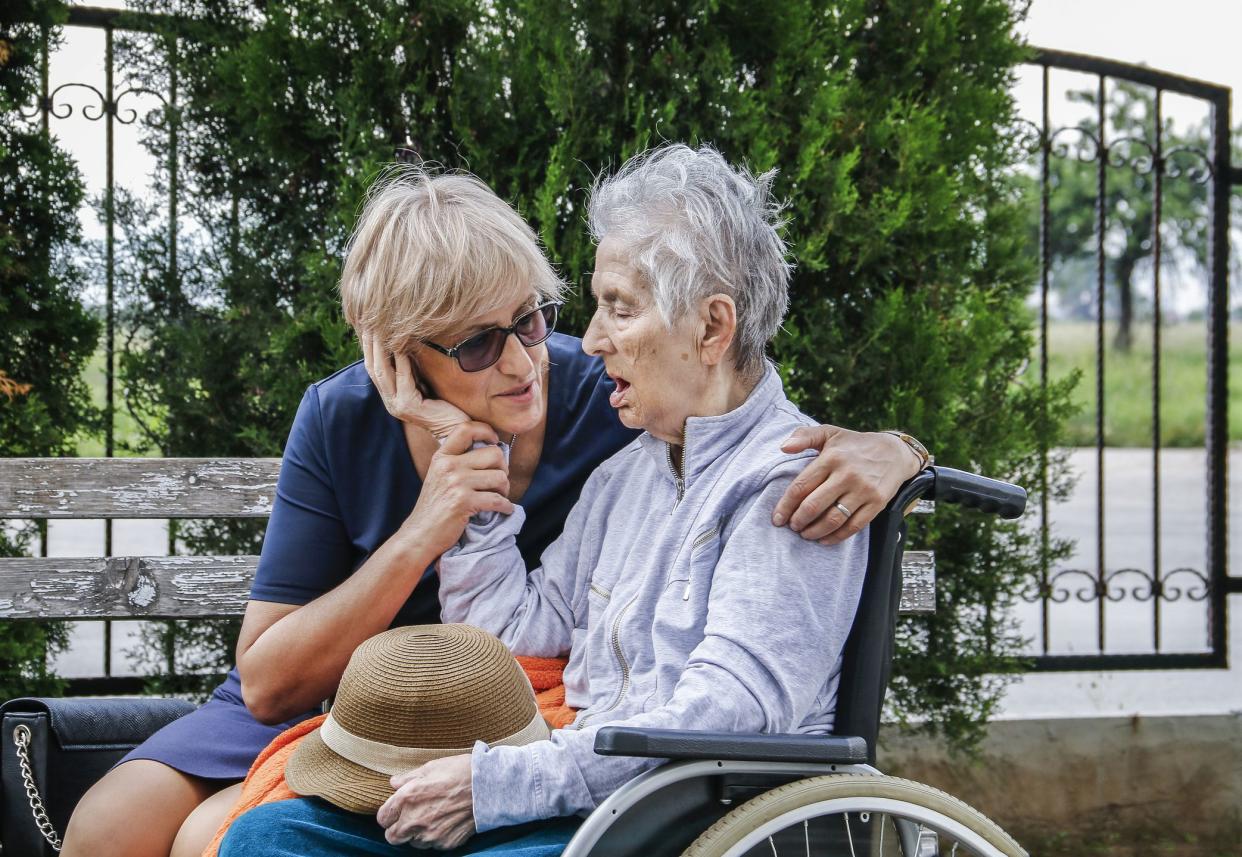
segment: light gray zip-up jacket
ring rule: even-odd
[[[667,444],[646,433],[601,465],[589,478],[558,539],[541,555],[542,566],[528,574],[514,539],[524,520],[523,510],[469,525],[459,545],[444,555],[439,564],[442,621],[475,625],[498,635],[516,655],[570,656],[564,675],[567,705],[581,709],[571,728],[554,731],[550,740],[520,747],[476,745],[472,754],[474,816],[478,831],[589,810],[656,760],[598,756],[593,752],[594,730],[606,724],[744,732],[823,732],[831,728],[843,647],[857,607],[869,549],[867,531],[831,548],[804,539],[769,520],[779,498],[813,453],[787,456],[778,447],[793,429],[814,423],[787,401],[777,372],[770,366],[742,406],[722,416],[689,418],[685,429],[682,478],[672,467]]]

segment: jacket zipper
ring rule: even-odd
[[[594,583],[591,583],[589,587],[591,591],[606,600],[610,600],[611,596],[611,592],[603,589]]]
[[[621,669],[622,681],[614,700],[605,708],[587,715],[576,724],[575,728],[580,729],[593,717],[613,710],[618,707],[628,689],[631,680],[629,666],[626,660],[619,640],[620,624],[626,612],[640,596],[636,593],[626,604],[621,607],[614,619],[611,632],[611,641],[615,657]],[[676,467],[673,462],[670,444],[666,444],[666,458],[675,481],[678,503],[683,498],[685,491],[685,481],[683,475]],[[683,425],[682,441],[682,460],[684,465],[686,454],[686,430]]]
[[[582,729],[588,720],[600,714],[606,713],[618,707],[630,684],[630,672],[628,663],[625,658],[619,640],[620,623],[625,613],[638,598],[637,592],[618,612],[613,622],[611,633],[611,642],[615,656],[622,672],[622,681],[614,700],[605,708],[585,716],[575,725],[575,729]]]
[[[684,465],[686,458],[686,428],[683,426],[682,461],[682,470],[679,470],[674,463],[671,451],[673,445],[666,443],[666,459],[675,482],[678,503],[683,497],[685,492]]]
[[[690,555],[690,565],[686,582],[683,592],[682,601],[688,601],[690,596],[693,572],[693,555],[696,550],[710,541],[719,532],[719,522],[708,530],[699,535],[692,544]]]

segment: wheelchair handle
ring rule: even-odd
[[[988,513],[996,514],[1005,519],[1016,519],[1022,515],[1026,507],[1027,493],[1022,487],[976,474],[945,467],[936,466],[930,468],[934,475],[933,497],[937,501],[959,504]]]

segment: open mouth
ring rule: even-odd
[[[610,395],[610,403],[615,409],[621,406],[625,394],[631,386],[630,382],[619,376],[609,374],[617,387]]]

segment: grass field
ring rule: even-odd
[[[114,439],[117,457],[134,455],[134,453],[126,450],[124,444],[136,445],[142,438],[141,431],[125,406],[118,376],[116,383],[115,396],[116,408],[114,426]],[[106,400],[105,351],[101,346],[87,364],[84,375],[91,391],[92,402],[97,406],[102,407]],[[80,437],[77,446],[77,454],[82,457],[104,457],[104,437],[100,436]],[[158,455],[158,451],[150,451],[148,455]]]
[[[1206,405],[1206,322],[1178,323],[1161,329],[1160,414],[1162,447],[1196,447],[1204,444]],[[1106,349],[1104,365],[1104,424],[1106,445],[1128,447],[1152,445],[1152,326],[1147,323],[1136,326],[1136,340],[1129,354],[1112,349],[1116,326],[1106,325]],[[1049,326],[1049,376],[1057,379],[1078,368],[1083,373],[1073,398],[1082,407],[1068,426],[1067,446],[1095,445],[1095,382],[1096,327],[1094,323],[1058,322]],[[1234,324],[1230,327],[1229,392],[1230,442],[1242,441],[1242,324]]]

